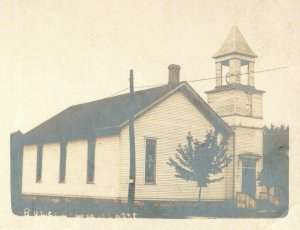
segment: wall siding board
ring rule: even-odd
[[[259,129],[253,129],[242,127],[235,127],[236,139],[236,178],[235,184],[236,188],[236,192],[241,192],[242,190],[242,163],[240,159],[239,161],[239,156],[240,154],[249,153],[253,153],[261,156],[261,158],[257,161],[256,168],[256,178],[258,173],[258,172],[262,170],[263,154],[263,131]],[[259,192],[264,191],[262,187],[258,186],[258,181],[256,184],[256,195],[258,199],[259,193]]]
[[[106,197],[115,198],[119,197],[119,162],[120,164],[119,157],[119,136],[115,136],[111,137],[98,138],[96,139],[95,160],[95,187],[97,188],[99,195],[101,194]]]
[[[214,130],[214,128],[204,116],[190,103],[186,97],[179,92],[176,92],[146,113],[135,121],[136,155],[136,200],[143,200],[149,199],[158,200],[170,200],[174,199],[197,200],[199,189],[195,182],[183,180],[175,177],[175,169],[166,164],[170,157],[174,157],[179,143],[186,144],[186,136],[190,130],[193,136],[200,140],[204,140],[206,134],[208,130]],[[145,137],[157,138],[156,185],[145,185],[144,177],[145,178],[144,170],[145,166]],[[120,181],[120,186],[121,197],[126,200],[128,191],[129,159],[128,126],[121,131],[120,138],[121,158]],[[228,175],[224,180],[211,184],[206,188],[202,188],[202,197],[204,200],[225,199],[233,196],[225,193],[233,191],[228,189],[232,186],[232,179],[228,179],[232,176],[233,169],[228,169]],[[226,169],[222,174],[226,175]]]
[[[246,116],[251,116],[252,99],[252,95],[251,94],[247,94],[243,92],[239,91],[235,91],[231,93],[233,93],[235,97],[235,114]]]
[[[60,143],[44,144],[43,149],[43,159],[42,178],[41,183],[35,183],[36,170],[37,148],[36,146],[24,146],[23,176],[22,186],[23,185],[22,193],[24,194],[75,197],[84,197],[103,198],[107,199],[114,198],[118,198],[119,194],[119,136],[111,136],[113,137],[96,138],[95,159],[95,178],[93,184],[87,184],[87,140],[71,141],[67,143],[66,158],[66,176],[65,183],[59,183]]]
[[[37,154],[37,145],[27,145],[29,146],[24,146],[23,151],[23,156],[22,185],[22,193],[26,193],[35,192],[37,186],[36,185],[36,174]]]
[[[217,114],[221,116],[227,115],[231,115],[235,113],[235,104],[234,106],[235,100],[233,96],[232,98],[232,93],[234,93],[234,91],[223,91],[225,92],[221,92],[210,94],[208,94],[208,103]]]
[[[86,187],[87,173],[87,155],[88,145],[86,140],[81,140],[77,141],[71,141],[67,143],[66,167],[66,175],[65,184],[67,184],[66,189],[64,192],[66,194],[72,193],[73,195],[77,195],[84,194],[84,187]]]
[[[56,191],[57,185],[59,181],[59,173],[60,153],[60,144],[58,143],[54,143],[50,144],[44,144],[43,147],[43,153],[42,174],[42,179],[40,184],[40,188],[41,192],[46,193],[55,193]]]
[[[261,117],[263,116],[262,109],[262,95],[260,94],[253,94],[252,97],[252,105],[253,103],[252,111],[252,115],[255,117]]]
[[[240,91],[232,90],[227,91],[223,91],[216,93],[208,94],[208,103],[218,115],[223,116],[233,115],[248,116],[252,116],[262,118],[262,94],[248,94],[244,92]]]

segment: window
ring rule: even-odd
[[[60,144],[60,166],[59,177],[59,181],[60,183],[64,183],[65,182],[66,170],[66,143],[64,142]]]
[[[154,184],[156,175],[155,176],[156,164],[156,149],[157,141],[154,139],[146,139],[146,150],[145,169],[145,183],[148,184]]]
[[[38,144],[37,160],[36,175],[36,182],[39,183],[41,182],[42,174],[42,162],[43,154],[42,150],[43,146],[42,144]]]
[[[95,139],[88,141],[88,151],[87,168],[87,183],[94,183],[94,179],[95,161]]]

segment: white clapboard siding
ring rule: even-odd
[[[94,183],[90,184],[87,183],[87,140],[70,141],[67,143],[66,162],[66,174],[65,183],[59,183],[60,157],[60,143],[43,144],[42,175],[41,183],[36,183],[36,172],[37,150],[37,146],[25,146],[24,150],[22,192],[25,194],[31,194],[53,196],[80,197],[107,198],[117,198],[119,195],[119,136],[110,136],[112,137],[96,138],[95,155],[95,166]]]
[[[263,111],[262,104],[262,95],[260,94],[253,94],[252,97],[252,106],[253,104],[252,111],[252,116],[257,117],[263,118],[262,117],[262,109]]]
[[[35,192],[36,188],[36,172],[37,152],[37,145],[25,145],[23,149],[23,158],[22,177],[22,192],[23,194]]]
[[[237,127],[235,128],[236,142],[236,152],[237,154],[248,153],[262,154],[263,148],[263,130],[261,129],[257,129],[242,127]]]
[[[226,175],[225,173],[226,185],[226,198],[229,199],[233,199],[234,197],[234,163],[235,165],[234,160],[235,160],[234,155],[234,136],[231,136],[229,140],[228,139],[228,144],[227,148],[228,150],[227,154],[232,157],[232,160],[228,167],[225,169]]]
[[[81,195],[85,194],[85,190],[87,178],[87,153],[88,148],[87,141],[85,140],[81,140],[77,141],[71,141],[67,143],[66,160],[66,174],[65,183],[69,186],[65,186],[65,194],[80,195]]]
[[[242,91],[232,90],[226,91],[215,93],[208,94],[208,104],[213,108],[215,112],[221,116],[233,115],[234,114],[243,116],[247,116],[262,117],[262,94],[247,94]]]
[[[94,190],[94,196],[98,196],[102,197],[113,198],[119,197],[119,174],[120,170],[119,145],[119,136],[113,136],[109,137],[99,138],[96,140],[95,161],[95,183],[91,186]]]
[[[53,143],[49,144],[44,144],[43,147],[42,169],[42,174],[41,183],[39,183],[39,193],[48,194],[52,194],[57,192],[59,179],[59,174],[60,152],[60,144],[58,143]]]
[[[252,96],[251,94],[247,94],[241,91],[234,91],[232,92],[235,98],[235,114],[245,116],[251,116],[252,102]]]
[[[58,143],[52,143],[48,144],[44,144],[42,147],[42,168],[41,181],[37,183],[36,181],[37,159],[37,146],[25,146],[23,152],[23,168],[22,193],[27,194],[41,194],[39,195],[48,194],[57,194],[59,191],[58,183],[59,181],[59,176],[60,144]]]
[[[148,199],[159,200],[197,200],[199,189],[195,182],[187,181],[175,177],[175,168],[166,164],[170,157],[175,157],[176,149],[179,143],[186,144],[186,136],[190,130],[193,136],[201,141],[205,139],[205,136],[208,130],[213,130],[214,128],[195,106],[194,107],[182,93],[176,92],[138,118],[135,122],[136,158],[136,200]],[[145,185],[144,179],[145,159],[145,138],[157,138],[156,180],[156,185]],[[128,126],[121,131],[120,139],[121,151],[121,187],[120,189],[122,198],[126,199],[128,192],[129,158]],[[202,199],[209,199],[213,200],[224,199],[231,196],[225,193],[232,188],[232,170],[227,172],[231,178],[226,178],[220,182],[209,185],[209,187],[202,189]],[[226,175],[226,169],[223,174]]]
[[[233,92],[234,94],[234,91],[225,91],[221,92],[208,94],[208,103],[217,114],[221,116],[231,115],[235,113],[235,106],[234,108],[235,99],[232,95]]]
[[[237,127],[235,128],[235,132],[236,140],[235,138],[236,156],[236,167],[235,180],[236,192],[241,192],[242,190],[242,163],[239,159],[239,155],[245,153],[252,153],[257,154],[261,156],[261,159],[257,161],[256,170],[257,174],[262,168],[263,156],[263,133],[262,129],[254,129],[241,127]],[[260,192],[262,188],[258,186],[258,182],[256,188],[257,195],[258,197],[259,190]]]

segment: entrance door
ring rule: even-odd
[[[242,160],[242,192],[248,195],[253,198],[255,198],[256,188],[256,161],[253,159],[248,159],[246,160]]]

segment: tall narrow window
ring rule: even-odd
[[[157,141],[154,139],[146,139],[146,150],[145,169],[145,183],[152,184],[156,183],[155,182],[156,172],[155,174],[156,166],[156,149]]]
[[[95,161],[95,139],[93,139],[88,141],[88,151],[87,168],[87,183],[94,183],[94,179]]]
[[[39,183],[41,182],[42,174],[42,165],[43,151],[42,153],[43,146],[42,144],[38,144],[37,160],[36,175],[36,182]]]
[[[60,145],[60,166],[59,177],[59,181],[60,183],[64,183],[65,182],[66,170],[66,142],[62,142]]]

